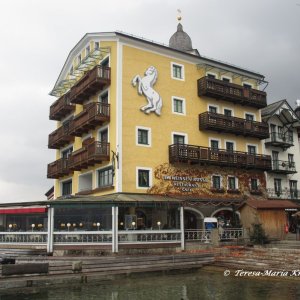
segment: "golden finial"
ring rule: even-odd
[[[180,22],[182,20],[181,11],[180,9],[177,9],[177,14],[178,12],[177,17],[178,22]]]

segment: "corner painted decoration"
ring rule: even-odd
[[[132,85],[135,87],[138,83],[138,92],[141,96],[143,93],[148,102],[148,104],[140,108],[144,113],[149,114],[150,112],[154,112],[158,115],[162,114],[161,113],[162,103],[162,99],[158,93],[153,89],[153,86],[156,82],[158,76],[158,72],[156,68],[154,66],[150,66],[145,72],[145,76],[141,77],[140,75],[136,75],[132,80]]]

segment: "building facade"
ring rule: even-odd
[[[237,227],[241,221],[236,210],[242,201],[250,197],[259,198],[266,192],[266,182],[264,172],[271,170],[271,155],[264,155],[261,140],[270,136],[268,126],[261,118],[260,109],[267,106],[266,93],[259,88],[265,81],[261,74],[201,56],[197,50],[192,48],[192,42],[179,23],[176,31],[166,46],[119,32],[86,34],[71,51],[51,93],[59,98],[50,106],[50,120],[57,120],[57,129],[49,135],[49,148],[56,149],[56,160],[48,165],[47,177],[55,179],[54,198],[58,201],[70,197],[82,197],[87,200],[114,197],[118,195],[130,195],[141,204],[146,197],[168,196],[185,209],[185,228],[202,228],[204,217],[216,217]],[[124,205],[124,212],[119,215],[119,225],[133,223],[143,228],[152,228],[154,223],[169,229],[178,226],[178,215],[176,209],[162,213],[149,208],[128,207]]]

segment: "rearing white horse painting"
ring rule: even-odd
[[[154,85],[156,81],[158,76],[158,72],[154,66],[150,66],[145,72],[145,76],[141,77],[140,75],[136,75],[132,80],[132,84],[135,88],[138,82],[138,92],[140,95],[144,94],[148,102],[148,104],[140,108],[144,113],[149,114],[150,112],[154,112],[158,115],[162,114],[161,113],[162,103],[162,99],[158,93],[153,89],[153,85]]]

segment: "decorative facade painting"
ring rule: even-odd
[[[162,114],[161,113],[162,105],[162,99],[160,95],[153,89],[153,85],[156,83],[158,75],[158,71],[157,70],[154,66],[150,66],[145,72],[145,76],[141,77],[140,75],[136,75],[132,80],[132,85],[135,87],[137,84],[138,94],[143,95],[145,96],[148,103],[148,104],[141,107],[140,110],[144,112],[146,114],[151,114],[149,113],[154,112],[158,115]]]

